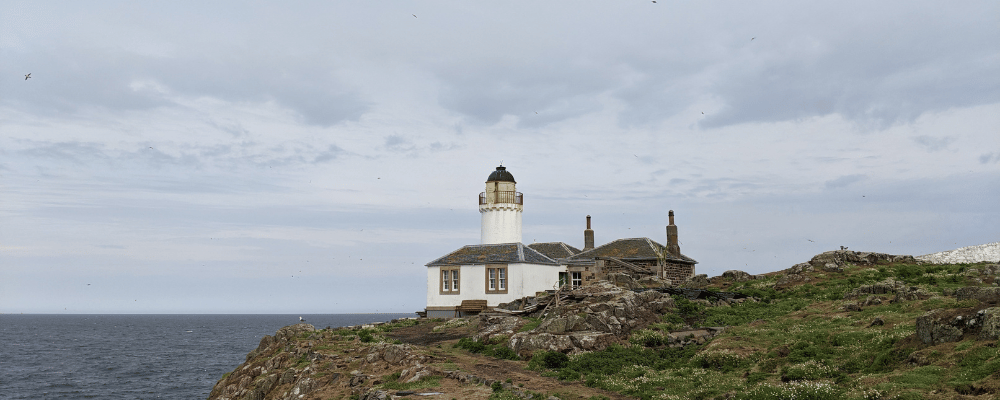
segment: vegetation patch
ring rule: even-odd
[[[468,338],[462,338],[454,347],[464,349],[473,353],[477,353],[500,359],[515,360],[519,359],[518,355],[511,349],[502,343],[506,341],[506,337],[495,337],[492,343],[484,343]]]

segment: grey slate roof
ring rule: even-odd
[[[544,243],[532,243],[527,246],[537,251],[552,259],[567,258],[576,255],[582,251],[563,242],[546,242]]]
[[[534,264],[557,265],[555,260],[521,243],[507,243],[503,244],[491,244],[467,245],[425,265],[427,266],[460,265],[492,264],[527,263]]]
[[[664,246],[648,238],[633,238],[619,239],[597,247],[593,249],[581,252],[569,258],[569,262],[576,261],[594,260],[597,257],[612,257],[624,260],[658,259],[658,253],[664,253]],[[692,264],[697,264],[695,260],[683,255],[676,257],[669,254],[665,254],[667,261],[671,261]]]

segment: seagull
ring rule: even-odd
[[[652,4],[653,2],[654,4],[658,2],[656,0],[652,0]]]
[[[807,241],[814,242],[814,241],[810,239],[806,239],[809,240]]]
[[[702,111],[701,113],[704,115],[705,113]]]
[[[305,322],[305,319],[304,318],[300,316],[299,319],[300,322]]]
[[[25,75],[25,80],[29,80],[27,79],[31,78],[31,73],[29,73]]]
[[[417,18],[417,16],[415,14],[411,14],[415,17],[413,18]]]
[[[752,37],[751,40],[752,41],[756,38],[754,37]]]

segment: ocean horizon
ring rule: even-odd
[[[299,323],[300,316],[317,328],[351,326],[417,316],[413,313],[356,313],[349,314],[0,314],[0,390],[4,399],[206,399],[217,380],[238,366],[264,335],[272,335],[282,327]]]

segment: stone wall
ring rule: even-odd
[[[688,278],[695,275],[695,266],[692,264],[675,263],[667,262],[664,268],[664,278],[669,279],[674,282],[683,282]]]

